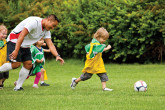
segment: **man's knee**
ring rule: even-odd
[[[30,61],[25,61],[24,63],[23,61],[23,65],[26,69],[30,70],[32,67],[32,62]]]

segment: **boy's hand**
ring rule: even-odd
[[[103,51],[107,51],[107,50],[111,49],[111,45],[107,45],[109,46],[105,47]]]
[[[109,50],[110,48],[111,50],[111,45],[108,45],[106,48]]]

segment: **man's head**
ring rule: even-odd
[[[48,17],[43,20],[43,24],[42,24],[44,28],[48,31],[51,29],[54,29],[58,24],[60,22],[56,15],[52,14],[48,16],[46,16]]]

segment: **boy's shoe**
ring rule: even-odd
[[[70,85],[72,89],[76,89],[75,88],[77,84],[76,81],[75,83],[76,78],[72,78],[72,80],[71,85]]]
[[[113,89],[105,88],[104,87],[103,91],[113,91]]]
[[[3,89],[3,85],[0,85],[0,89]]]
[[[39,88],[37,84],[36,86],[34,83],[33,88]]]
[[[14,88],[14,91],[20,91],[25,90],[21,87],[18,89]]]
[[[46,84],[45,82],[41,84],[39,85],[41,86],[49,86],[49,84]]]

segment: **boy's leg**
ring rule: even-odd
[[[3,87],[3,79],[0,79],[0,89],[4,88]]]
[[[87,80],[91,78],[93,74],[89,73],[83,73],[80,77],[76,79],[77,78],[72,78],[72,82],[70,86],[71,86],[72,89],[76,89],[75,88],[78,83],[78,82]]]
[[[102,85],[103,92],[104,91],[112,91],[113,89],[106,88],[106,83],[109,79],[108,78],[107,73],[99,73],[101,74],[97,74],[100,78]]]

